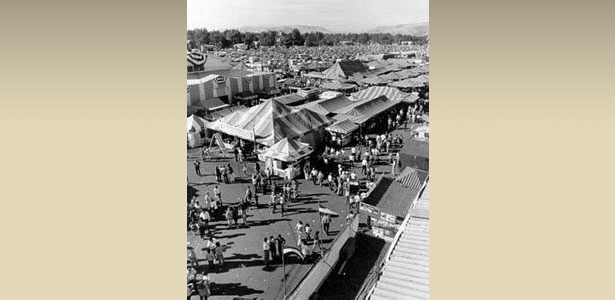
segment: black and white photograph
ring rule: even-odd
[[[429,0],[336,1],[250,0],[221,1],[187,0],[187,299],[235,300],[248,299],[372,299],[429,299],[430,224],[429,219]]]

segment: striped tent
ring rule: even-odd
[[[422,87],[426,84],[424,82],[419,80],[416,78],[408,78],[401,81],[391,83],[391,84],[388,85],[392,87],[405,88],[413,88]]]
[[[351,100],[356,101],[363,99],[374,99],[384,95],[389,99],[396,102],[405,101],[406,98],[411,97],[415,98],[411,94],[402,92],[396,88],[384,86],[373,86],[355,93],[351,94]],[[407,102],[413,102],[412,100]]]
[[[400,175],[396,177],[396,181],[401,183],[402,186],[406,188],[410,188],[413,190],[419,190],[421,187],[426,176],[425,172],[409,167],[406,167]]]
[[[258,105],[245,110],[235,112],[213,123],[211,129],[215,128],[222,132],[248,140],[255,139],[256,142],[268,146],[272,146],[279,141],[287,137],[292,138],[302,136],[316,129],[326,126],[329,122],[326,117],[306,109],[293,110],[279,101],[274,99],[270,99]]]
[[[354,84],[348,83],[344,83],[339,80],[335,80],[335,81],[323,84],[320,87],[324,89],[333,90],[345,90],[357,88],[358,87]]]
[[[339,114],[333,118],[338,121],[349,120],[357,124],[362,124],[399,104],[399,102],[389,100],[386,96],[382,95],[372,99],[364,99],[357,101],[351,105],[339,111]]]
[[[370,77],[362,79],[361,81],[363,84],[374,85],[382,85],[387,83],[387,80],[385,80],[379,76],[373,76],[375,77]]]
[[[352,132],[353,132],[359,128],[359,126],[347,119],[344,120],[336,122],[325,129],[328,131],[336,133],[344,134],[348,134]]]
[[[302,143],[294,139],[284,138],[268,149],[263,154],[264,157],[269,157],[278,160],[286,162],[292,162],[300,160],[302,158],[307,156],[313,152],[313,150],[308,144]]]
[[[311,102],[298,106],[297,109],[301,109],[304,108],[315,112],[325,116],[338,113],[356,102],[353,102],[347,97],[343,95],[338,95],[332,98],[324,99]]]
[[[383,75],[379,75],[380,78],[386,81],[396,81],[400,79],[400,76],[395,73],[396,72],[392,72]]]

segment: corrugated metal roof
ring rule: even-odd
[[[421,196],[417,201],[410,213],[410,217],[396,244],[392,245],[393,249],[388,260],[383,267],[381,275],[369,299],[372,300],[388,300],[425,299],[429,299],[429,185],[427,184]]]

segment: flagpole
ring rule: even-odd
[[[285,263],[284,254],[283,250],[284,246],[282,246],[282,252],[281,257],[282,255],[283,272],[283,276],[284,294],[284,298],[282,299],[286,300],[287,296],[286,279],[285,280],[286,275],[285,268]]]

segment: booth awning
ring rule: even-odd
[[[229,104],[224,103],[220,98],[210,98],[212,99],[207,99],[201,102],[202,106],[208,110],[208,111],[212,111],[219,110],[224,108],[229,107]]]
[[[345,135],[353,132],[359,128],[359,126],[351,121],[347,119],[345,120],[339,121],[327,127],[326,130],[331,132],[343,134]]]
[[[339,115],[335,116],[335,119],[339,121],[345,120],[349,120],[357,124],[362,124],[376,116],[384,112],[397,105],[399,102],[389,100],[386,96],[382,95],[374,99],[369,100],[367,99],[359,101],[355,104],[341,111]]]
[[[234,96],[235,99],[242,100],[253,100],[258,98],[258,95],[255,94],[250,91],[244,91]]]

